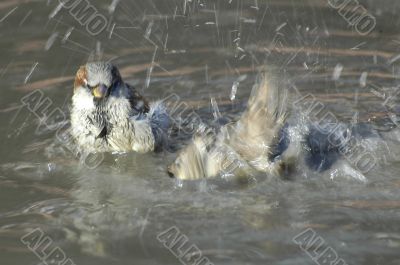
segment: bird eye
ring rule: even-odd
[[[88,84],[86,84],[86,85],[89,90],[93,90],[96,86],[91,86]]]

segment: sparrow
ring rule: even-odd
[[[237,122],[227,124],[217,131],[201,126],[190,144],[181,151],[176,159],[168,168],[168,173],[170,177],[174,177],[183,180],[195,180],[219,176],[223,176],[246,177],[254,172],[263,172],[277,174],[285,168],[290,160],[290,156],[284,158],[280,155],[279,159],[271,159],[275,147],[279,144],[279,136],[285,124],[287,118],[285,104],[287,94],[285,90],[273,85],[266,75],[262,75],[259,80],[253,88],[248,103],[247,108]]]
[[[106,152],[136,152],[143,153],[160,150],[167,140],[167,132],[170,125],[170,120],[166,107],[159,101],[150,103],[132,86],[124,82],[116,66],[110,63],[102,62],[91,62],[79,68],[75,77],[70,116],[71,127],[70,132],[80,150],[87,153]]]
[[[329,120],[312,121],[308,112],[304,112],[300,109],[296,109],[290,122],[287,109],[288,103],[288,93],[284,86],[280,85],[281,82],[263,74],[253,88],[248,101],[247,107],[238,121],[224,125],[218,130],[201,125],[189,145],[182,149],[175,160],[167,169],[169,176],[182,180],[196,180],[215,177],[223,177],[227,179],[233,179],[245,180],[260,173],[291,179],[293,171],[327,173],[331,179],[338,175],[349,176],[364,183],[367,179],[364,174],[374,167],[377,161],[374,146],[382,145],[370,142],[379,142],[380,136],[372,126],[360,123],[348,125],[342,122],[334,124]]]

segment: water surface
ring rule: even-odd
[[[397,117],[397,103],[399,36],[398,1],[359,1],[376,20],[376,27],[368,35],[360,35],[326,0],[227,1],[161,1],[90,1],[99,13],[105,16],[109,25],[105,31],[93,37],[65,8],[57,11],[58,1],[31,0],[25,1],[5,0],[0,3],[1,30],[0,49],[1,106],[0,115],[1,158],[0,169],[0,264],[40,264],[41,260],[20,241],[22,236],[38,228],[53,241],[45,254],[58,247],[76,264],[179,264],[179,260],[157,240],[157,235],[174,226],[214,264],[314,264],[313,260],[293,242],[293,237],[310,227],[325,241],[321,249],[312,249],[318,253],[330,246],[347,264],[400,264],[400,189],[397,132],[393,119]],[[354,119],[378,129],[381,135],[369,144],[379,162],[365,175],[367,181],[360,181],[341,172],[329,171],[319,174],[307,170],[288,181],[268,175],[258,178],[243,187],[222,180],[192,183],[178,183],[168,177],[165,168],[175,157],[173,153],[108,155],[99,167],[91,170],[81,164],[76,157],[63,146],[55,143],[55,131],[39,124],[46,117],[39,112],[30,112],[22,99],[36,90],[51,101],[50,110],[59,108],[68,114],[74,76],[78,67],[89,60],[110,60],[118,66],[124,78],[154,101],[174,93],[207,121],[214,119],[209,98],[215,98],[224,117],[235,120],[243,109],[258,71],[267,65],[276,69],[279,77],[286,83],[293,101],[310,93],[341,121],[350,122]],[[239,85],[234,100],[230,100],[233,84]],[[392,95],[390,108],[382,104]]]

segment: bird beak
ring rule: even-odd
[[[102,84],[98,85],[98,86],[94,88],[92,92],[94,97],[98,99],[104,98],[107,95],[108,89],[105,85]]]
[[[170,178],[174,178],[175,176],[171,167],[172,166],[168,166],[167,171],[168,174]]]

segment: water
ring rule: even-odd
[[[51,251],[58,247],[76,264],[180,264],[178,259],[156,237],[171,227],[175,227],[189,239],[187,245],[194,244],[214,264],[314,264],[313,259],[292,240],[309,227],[323,239],[324,245],[318,249],[316,244],[309,249],[320,254],[329,247],[348,264],[400,264],[400,195],[397,130],[392,121],[397,119],[398,51],[398,11],[400,7],[398,1],[359,1],[376,19],[376,28],[366,36],[361,35],[326,1],[145,1],[91,1],[99,13],[105,16],[109,25],[106,31],[94,36],[65,9],[57,8],[59,1],[31,1],[21,2],[7,0],[0,2],[1,51],[0,76],[2,83],[0,122],[1,149],[0,182],[0,264],[40,264]],[[379,161],[365,176],[367,181],[348,176],[349,169],[340,165],[330,171],[319,174],[306,171],[287,180],[263,176],[243,186],[221,180],[181,183],[169,179],[165,168],[176,156],[170,153],[138,155],[106,155],[104,163],[94,169],[87,169],[65,148],[54,143],[55,131],[38,124],[46,117],[39,111],[30,112],[22,99],[37,88],[42,98],[51,100],[50,111],[59,108],[68,113],[74,74],[88,59],[111,60],[120,68],[123,77],[151,99],[158,99],[175,93],[206,120],[214,120],[211,97],[225,119],[234,119],[243,110],[257,72],[266,64],[277,69],[280,77],[286,81],[292,101],[310,93],[341,121],[366,123],[380,130],[381,135],[365,144]],[[51,245],[38,257],[21,241],[21,237],[38,229],[51,239]],[[293,123],[303,123],[293,115]]]

